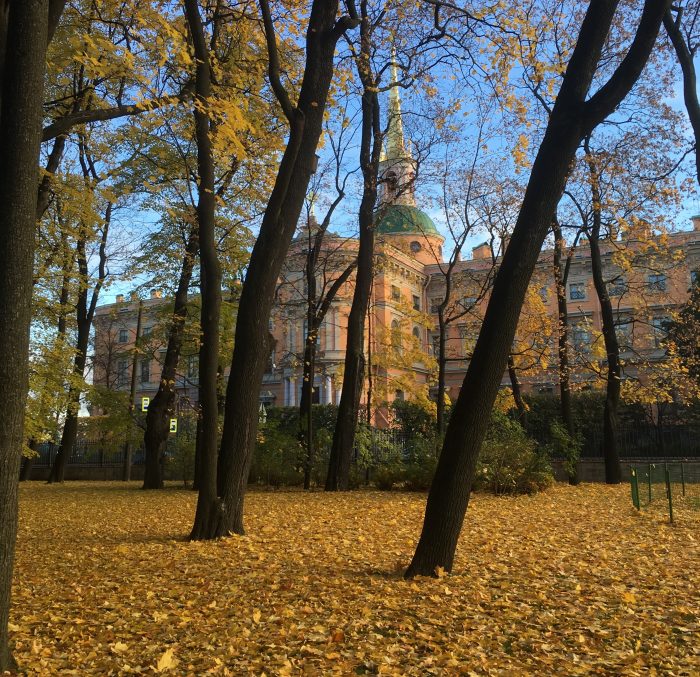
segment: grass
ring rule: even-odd
[[[631,506],[628,486],[557,486],[535,497],[474,496],[470,505],[452,576],[404,581],[400,574],[410,559],[419,532],[425,495],[363,491],[333,495],[295,491],[252,492],[245,503],[248,535],[210,543],[189,543],[185,540],[193,518],[196,494],[178,488],[142,493],[134,483],[68,483],[62,486],[28,483],[20,488],[21,511],[11,625],[17,661],[28,674],[79,674],[272,675],[389,674],[395,675],[526,674],[589,675],[700,674],[700,594],[697,577],[700,558],[700,513],[681,513],[672,527],[653,512],[639,514]]]

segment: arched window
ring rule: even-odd
[[[396,319],[391,322],[391,339],[392,347],[396,350],[400,349],[402,344],[401,339],[401,330],[399,322]]]
[[[415,326],[413,329],[412,333],[414,337],[420,346],[422,343],[421,336],[421,332],[419,327]]]
[[[385,176],[386,186],[386,190],[387,198],[391,200],[396,197],[398,190],[398,177],[394,171],[389,171]]]

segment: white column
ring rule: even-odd
[[[325,376],[324,395],[324,404],[332,404],[332,380],[330,376]]]

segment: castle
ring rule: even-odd
[[[388,425],[385,403],[415,396],[435,397],[436,356],[438,343],[437,312],[445,297],[446,283],[452,288],[446,305],[445,366],[446,394],[453,400],[459,391],[488,299],[489,285],[498,263],[500,242],[489,241],[472,248],[470,258],[444,254],[445,240],[431,218],[417,206],[414,186],[415,164],[405,140],[398,87],[389,94],[389,127],[379,169],[381,192],[376,225],[376,268],[365,334],[367,363],[364,401],[371,390],[376,425]],[[662,257],[650,233],[628,232],[620,238],[601,242],[603,266],[617,314],[617,327],[627,376],[633,376],[640,360],[663,360],[663,324],[685,300],[700,268],[700,217],[693,217],[693,230],[668,234]],[[275,342],[260,392],[260,402],[266,406],[298,406],[301,396],[304,349],[307,331],[308,289],[305,269],[308,252],[319,226],[312,213],[291,245],[269,326]],[[524,388],[554,393],[557,382],[557,297],[553,271],[553,250],[542,251],[523,313],[510,367],[515,373],[504,373],[504,386],[517,376]],[[572,349],[572,382],[601,385],[594,366],[603,364],[600,309],[592,280],[590,249],[583,238],[572,251],[565,291],[568,304],[569,338]],[[121,300],[99,308],[96,315],[96,355],[95,382],[114,389],[127,389],[132,362],[129,356],[135,337],[137,302]],[[313,402],[323,404],[339,403],[347,326],[355,275],[350,274],[329,304],[317,336]],[[314,271],[317,305],[357,254],[358,240],[327,232]],[[158,388],[164,345],[154,345],[137,363],[137,399],[154,396]],[[197,354],[183,355],[177,385],[181,410],[197,402]],[[142,335],[151,333],[164,300],[155,295],[143,303]],[[620,256],[638,256],[644,263],[627,270],[620,263]]]

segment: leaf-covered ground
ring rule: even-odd
[[[683,514],[672,527],[655,514],[637,514],[631,507],[627,487],[559,486],[537,497],[501,498],[477,494],[470,505],[453,576],[404,582],[399,572],[409,563],[420,525],[426,496],[416,494],[360,492],[339,495],[293,492],[250,493],[246,504],[248,536],[210,543],[185,542],[194,512],[195,493],[176,489],[148,493],[117,483],[71,483],[61,486],[23,485],[12,625],[17,658],[27,673],[95,675],[139,673],[309,675],[385,674],[410,675],[511,674],[700,675],[700,513]]]

